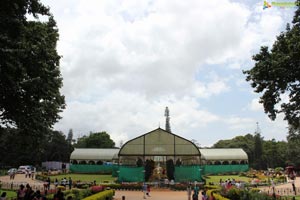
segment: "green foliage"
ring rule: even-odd
[[[295,128],[290,126],[289,128],[289,132],[287,138],[288,142],[287,151],[287,156],[286,154],[287,160],[287,165],[292,165],[296,166],[300,164],[300,128]]]
[[[260,134],[261,133],[256,133],[254,136],[254,165],[253,165],[255,169],[262,169],[264,168],[262,159],[263,149],[262,141],[263,139]]]
[[[262,103],[265,111],[273,121],[279,113],[284,113],[285,118],[288,122],[288,124],[296,128],[300,126],[300,82],[299,84],[300,76],[300,64],[299,66],[300,58],[300,20],[299,16],[300,12],[300,6],[299,4],[292,23],[292,27],[288,24],[285,31],[280,34],[270,50],[265,46],[262,47],[259,53],[253,56],[253,60],[255,61],[255,65],[252,69],[245,71],[247,81],[250,81],[251,85],[256,93],[262,93],[260,99],[260,103]],[[282,94],[285,94],[289,96],[289,101],[286,103],[282,101]],[[280,107],[275,105],[280,104]]]
[[[28,134],[41,136],[45,130],[49,129],[60,118],[58,114],[65,106],[64,96],[61,95],[59,90],[62,86],[62,80],[59,68],[59,61],[60,57],[57,53],[56,49],[56,45],[58,38],[58,31],[56,23],[46,7],[36,0],[27,0],[13,1],[6,0],[1,1],[0,12],[1,19],[0,22],[0,80],[0,95],[2,98],[0,100],[0,123],[5,125],[17,127]],[[38,15],[43,15],[48,17],[48,21],[42,22],[37,20],[33,21],[27,21],[27,14],[31,14],[37,19]]]
[[[254,161],[254,139],[253,135],[249,134],[248,134],[244,136],[238,136],[232,139],[228,140],[221,140],[217,142],[217,143],[213,145],[213,148],[241,148],[247,153],[250,166]]]
[[[90,133],[90,135],[88,136],[84,136],[78,139],[77,143],[75,144],[74,145],[75,148],[111,148],[115,147],[115,144],[113,140],[111,140],[110,136],[108,133],[104,132],[100,132],[96,133]]]
[[[108,197],[109,199],[113,199],[114,194],[115,194],[114,190],[106,190],[102,192],[100,192],[98,193],[85,198],[82,200],[104,200]]]
[[[63,192],[65,197],[67,197],[72,196],[73,200],[81,200],[92,195],[92,193],[90,189],[73,189],[71,190],[67,190]],[[48,196],[47,194],[47,199],[53,199],[53,194],[49,194]]]
[[[230,175],[221,175],[219,176],[207,176],[206,181],[209,185],[210,182],[210,184],[219,185],[221,179],[223,181],[230,179],[235,179],[237,181],[245,182],[249,182],[251,179],[250,178],[246,176]]]
[[[54,20],[48,9],[37,0],[21,0],[17,1],[3,0],[0,4],[0,87],[0,141],[3,142],[0,148],[0,152],[1,161],[7,165],[16,166],[20,164],[36,164],[41,162],[44,155],[45,150],[43,146],[45,138],[52,128],[52,127],[60,118],[59,114],[65,107],[65,101],[64,96],[59,93],[62,86],[62,78],[60,73],[59,64],[60,57],[57,53],[56,46],[58,39],[58,29]],[[26,18],[31,15],[35,18],[32,22]],[[43,22],[38,20],[38,16],[43,16]]]
[[[50,130],[44,133],[44,138],[35,138],[34,141],[30,135],[23,135],[23,132],[19,129],[10,128],[2,129],[0,127],[0,141],[3,145],[0,146],[0,153],[1,161],[7,165],[18,167],[19,165],[30,164],[32,165],[39,164],[44,161],[61,161],[68,162],[71,154],[71,150],[67,144],[66,139],[62,132],[54,131]]]
[[[254,135],[248,134],[244,136],[238,136],[232,139],[226,140],[221,140],[214,144],[212,148],[241,148],[247,153],[249,161],[249,166],[256,169],[263,169],[279,167],[285,167],[287,160],[295,160],[297,163],[297,157],[300,161],[300,153],[297,154],[297,152],[300,152],[300,147],[298,148],[299,145],[295,145],[296,144],[300,144],[300,140],[293,140],[296,142],[292,145],[289,140],[289,143],[282,141],[275,141],[275,139],[269,140],[264,140],[258,135]],[[293,146],[293,148],[287,148],[290,146]],[[299,151],[296,150],[299,149]]]

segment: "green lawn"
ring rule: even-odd
[[[220,179],[222,179],[224,181],[228,179],[235,179],[237,181],[241,181],[248,182],[252,180],[250,178],[236,175],[222,175],[220,176],[207,176],[206,181],[207,185],[209,183],[219,184],[220,183]]]
[[[107,175],[91,174],[64,174],[60,175],[50,176],[51,182],[55,182],[54,181],[57,177],[58,181],[59,181],[64,178],[69,179],[70,176],[74,182],[79,180],[83,182],[93,182],[95,179],[97,183],[98,183],[106,181],[112,182],[117,178],[112,177],[111,175]]]
[[[4,191],[5,193],[6,191],[7,195],[6,197],[11,198],[16,198],[17,196],[17,195],[16,191],[6,190],[4,190],[0,189],[0,196]]]

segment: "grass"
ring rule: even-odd
[[[61,179],[66,178],[68,181],[69,177],[71,177],[73,181],[79,181],[79,180],[83,182],[93,182],[95,180],[97,183],[106,181],[111,182],[115,181],[116,178],[112,177],[111,175],[107,175],[91,174],[61,174],[63,175],[58,175],[50,176],[51,181],[54,182],[54,181],[57,177],[58,181],[61,181]]]
[[[4,190],[0,189],[0,191],[1,195],[4,191],[5,193],[6,191],[7,195],[6,197],[11,198],[16,198],[17,196],[17,195],[16,191],[8,190]]]
[[[251,181],[251,178],[246,177],[242,176],[234,175],[221,175],[219,176],[207,176],[206,181],[207,183],[211,183],[218,184],[220,183],[220,179],[222,179],[222,181],[224,181],[228,179],[235,179],[237,181],[242,181],[247,182]]]

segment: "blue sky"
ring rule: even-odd
[[[66,133],[72,128],[76,138],[92,131],[107,131],[118,146],[119,144],[161,126],[165,127],[164,110],[167,105],[170,111],[172,132],[188,139],[194,139],[202,146],[210,146],[222,139],[230,139],[236,136],[254,132],[258,121],[262,136],[266,139],[286,140],[287,124],[283,120],[283,116],[279,115],[277,120],[273,122],[268,119],[258,101],[259,95],[254,93],[241,70],[249,69],[254,65],[251,56],[259,51],[261,45],[271,46],[278,34],[284,30],[286,23],[291,21],[294,10],[272,7],[263,11],[263,1],[236,1],[220,0],[216,1],[180,0],[165,1],[157,0],[103,0],[99,1],[69,0],[56,1],[42,0],[45,5],[49,5],[58,25],[60,36],[58,51],[62,58],[60,67],[64,81],[62,92],[66,97],[67,106],[55,128]]]

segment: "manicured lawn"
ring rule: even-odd
[[[16,191],[6,190],[4,190],[0,189],[0,196],[4,191],[5,193],[6,191],[7,195],[6,197],[11,198],[16,198],[17,196],[17,195]]]
[[[240,181],[247,182],[251,181],[251,178],[239,176],[237,175],[222,175],[220,176],[207,176],[206,182],[207,184],[210,183],[218,184],[220,183],[220,179],[222,179],[224,181],[230,179],[235,179],[236,181]]]
[[[50,178],[52,182],[57,178],[59,182],[61,179],[66,178],[68,181],[69,177],[71,177],[73,181],[79,181],[79,180],[83,182],[93,182],[94,180],[98,183],[106,181],[111,182],[112,182],[117,178],[112,177],[111,175],[107,175],[91,174],[64,174],[60,175],[50,176]]]

